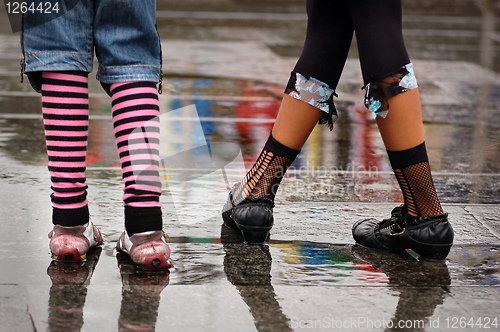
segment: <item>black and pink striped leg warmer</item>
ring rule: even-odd
[[[161,194],[161,182],[159,174],[159,142],[160,138],[159,105],[156,84],[152,82],[131,82],[127,83],[116,83],[111,85],[112,106],[114,129],[121,163],[123,179],[125,185],[123,198],[125,207],[125,225],[127,232],[131,234],[162,229],[161,204],[159,198]]]
[[[87,205],[87,199],[85,171],[89,111],[88,102],[88,80],[87,73],[81,72],[43,72],[42,77],[42,107],[49,164],[48,166],[51,177],[53,192],[51,196],[53,208],[53,224],[67,226],[85,225],[89,220],[89,213]]]
[[[89,114],[88,99],[88,83],[87,72],[43,72],[42,77],[42,106],[52,187],[53,224],[67,226],[85,225],[89,220],[85,169]],[[159,106],[156,85],[152,81],[111,84],[113,120],[125,187],[123,197],[125,208],[125,228],[131,234],[162,229],[161,206],[159,199],[161,192],[161,182],[159,174]]]

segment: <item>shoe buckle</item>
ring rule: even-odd
[[[390,227],[392,232],[395,233],[402,233],[404,231],[404,227],[403,227],[398,223],[399,219],[400,218],[394,217],[392,219],[391,217],[392,225]]]

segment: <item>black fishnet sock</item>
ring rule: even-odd
[[[415,147],[407,150],[394,152],[395,151],[387,151],[395,174],[403,194],[407,213],[411,216],[415,217],[439,215],[443,213],[433,182],[426,149],[425,142]]]
[[[246,198],[256,199],[257,198],[265,198],[273,200],[275,196],[282,178],[283,178],[288,168],[293,162],[300,151],[295,150],[287,147],[275,140],[271,133],[258,159],[242,181],[240,185],[233,195],[233,203],[238,204]]]

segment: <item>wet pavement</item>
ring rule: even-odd
[[[0,13],[0,200],[2,208],[0,242],[0,331],[125,331],[134,330],[279,331],[321,329],[330,330],[499,330],[500,262],[500,90],[499,43],[493,33],[500,20],[471,1],[418,2],[405,1],[405,34],[421,90],[427,143],[436,187],[457,235],[447,262],[440,264],[419,261],[409,254],[391,254],[355,247],[350,232],[353,222],[366,217],[383,218],[402,199],[374,122],[362,106],[361,75],[355,49],[351,53],[338,89],[337,108],[341,116],[333,131],[317,127],[281,185],[275,210],[276,223],[268,246],[245,245],[238,234],[222,226],[220,214],[230,186],[245,174],[266,140],[279,106],[283,88],[299,53],[305,30],[304,1],[185,0],[181,4],[168,0],[158,2],[158,26],[162,41],[165,78],[164,93],[160,96],[162,136],[161,156],[162,162],[164,226],[170,237],[174,267],[168,274],[139,271],[113,248],[123,227],[121,174],[112,130],[110,101],[94,79],[90,80],[91,115],[87,178],[91,215],[103,234],[106,244],[91,253],[84,264],[58,264],[50,261],[47,234],[51,227],[50,189],[39,97],[26,83],[19,83],[19,34],[12,34],[2,7]]]

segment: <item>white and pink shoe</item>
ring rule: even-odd
[[[91,221],[85,226],[80,226],[66,227],[58,225],[55,225],[52,231],[47,235],[50,239],[49,246],[54,260],[72,262],[85,260],[90,247],[101,245],[103,241],[100,231]]]
[[[171,251],[166,241],[167,235],[162,231],[150,231],[152,232],[137,233],[130,236],[124,231],[117,242],[117,249],[125,253],[129,254],[133,262],[142,268],[150,270],[168,269],[168,268],[172,267],[170,256]]]

